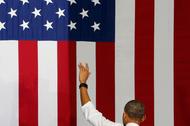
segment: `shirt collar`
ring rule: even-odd
[[[127,123],[127,125],[125,126],[140,126],[138,124],[134,123]]]

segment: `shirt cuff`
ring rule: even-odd
[[[90,101],[88,102],[82,106],[82,111],[85,112],[83,111],[88,110],[95,109],[95,108],[92,102]]]

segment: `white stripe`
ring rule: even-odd
[[[0,102],[1,100],[0,107],[0,124],[3,126],[18,126],[18,84],[19,86],[18,79],[18,42],[16,41],[0,41]]]
[[[44,42],[40,41],[42,42],[38,42],[38,86],[38,96],[39,102],[38,100],[39,114],[39,126],[57,126],[57,82],[57,42],[53,41],[48,41]]]
[[[155,108],[155,126],[160,126],[164,124],[164,125],[169,126],[174,126],[174,98],[173,94],[174,90],[173,84],[174,84],[173,78],[174,80],[173,73],[174,73],[173,66],[173,53],[174,43],[173,45],[174,37],[173,33],[174,31],[174,27],[173,29],[174,23],[174,0],[156,0],[155,3],[155,56],[154,54],[155,60],[155,104],[154,102]]]
[[[93,103],[95,104],[96,96],[96,72],[95,68],[96,58],[96,53],[95,49],[96,47],[95,43],[82,42],[78,42],[77,45],[77,64],[81,62],[84,63],[88,63],[89,65],[90,70],[91,74],[89,79],[87,83],[88,83],[89,87],[89,89],[88,89],[90,97]],[[81,103],[80,98],[79,89],[77,88],[77,126],[91,126],[84,118],[81,111]],[[79,83],[78,79],[78,75],[79,71],[77,66],[77,86],[78,88]]]
[[[116,109],[115,107],[116,113],[116,122],[121,122],[123,110],[126,103],[130,100],[134,99],[134,49],[134,42],[135,22],[135,0],[116,0],[116,39],[115,46],[116,52],[115,56],[116,62],[115,60],[116,65],[115,70],[116,77],[115,88],[116,104],[115,102]]]

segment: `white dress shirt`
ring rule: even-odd
[[[105,118],[102,114],[102,113],[97,110],[96,109],[92,103],[93,102],[90,102],[86,103],[86,104],[82,106],[82,111],[84,115],[86,120],[91,124],[94,126],[123,126],[122,124],[113,122]],[[139,126],[138,124],[134,123],[129,123],[125,126]]]

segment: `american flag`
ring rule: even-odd
[[[141,126],[189,126],[190,108],[190,95],[189,91],[190,87],[190,56],[189,58],[190,50],[190,18],[189,14],[190,10],[190,1],[186,0],[0,0],[0,102],[0,126],[91,126],[82,115],[79,95],[77,63],[82,62],[88,62],[92,73],[88,82],[91,99],[96,106],[108,119],[118,122],[122,122],[121,118],[124,106],[127,101],[134,99],[141,100],[145,104],[147,116],[146,120]]]
[[[0,16],[1,14],[0,23],[0,39],[7,40],[7,39],[12,40],[63,40],[92,41],[114,41],[115,22],[114,18],[115,14],[115,0],[110,0],[109,2],[96,0],[84,0],[82,1],[70,0],[13,0],[0,0]]]

